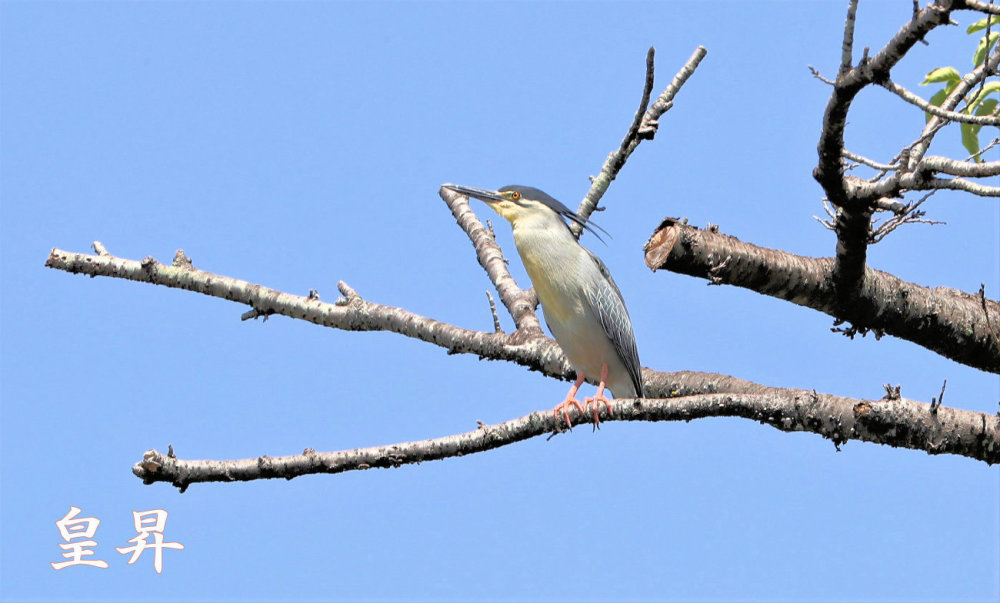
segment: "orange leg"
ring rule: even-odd
[[[587,407],[593,406],[593,416],[595,429],[599,427],[599,421],[598,414],[599,404],[604,404],[608,411],[609,415],[613,416],[613,411],[610,400],[604,394],[608,372],[606,363],[602,365],[601,376],[596,395],[594,397],[585,399],[585,403]]]
[[[563,413],[567,426],[571,428],[571,422],[568,413],[567,408],[571,406],[576,408],[579,413],[583,414],[584,410],[583,406],[575,397],[577,392],[584,381],[585,375],[581,373],[578,376],[576,381],[567,394],[565,400],[556,406],[553,410],[558,423],[558,414],[560,410]]]

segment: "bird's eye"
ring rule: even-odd
[[[521,194],[520,193],[515,191],[511,191],[510,194],[510,198],[513,200],[517,200],[521,198]]]

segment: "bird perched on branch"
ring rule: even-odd
[[[599,403],[613,414],[609,399],[604,395],[607,388],[618,398],[643,397],[639,359],[632,326],[622,295],[603,262],[578,242],[565,221],[569,220],[596,234],[586,220],[552,197],[537,188],[515,185],[506,186],[494,191],[445,183],[444,188],[483,201],[511,223],[516,247],[541,303],[547,325],[578,376],[564,401],[555,407],[554,414],[562,412],[567,424],[571,425],[568,410],[574,406],[582,415],[585,405],[593,410],[594,424],[598,424]],[[575,396],[587,376],[599,379],[597,393],[582,404]]]

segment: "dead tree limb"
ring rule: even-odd
[[[989,316],[994,323],[1000,323],[1000,303],[946,287],[928,288],[904,281],[893,275],[866,267],[863,283],[847,309],[839,305],[834,283],[835,259],[799,256],[776,249],[760,247],[721,233],[714,229],[700,229],[673,219],[663,221],[646,245],[646,263],[653,271],[661,269],[706,279],[713,283],[734,285],[820,311],[840,320],[865,327],[855,327],[854,333],[873,332],[877,337],[886,334],[913,342],[952,360],[984,371],[1000,374],[1000,347],[991,334]]]

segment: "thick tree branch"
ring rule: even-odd
[[[601,421],[686,421],[709,417],[744,417],[787,432],[804,431],[817,433],[833,441],[837,448],[852,439],[926,451],[930,454],[959,454],[991,464],[1000,462],[1000,416],[931,405],[896,397],[877,400],[851,399],[799,390],[760,387],[761,393],[711,393],[664,399],[624,399],[612,401],[613,415],[601,408]],[[224,461],[206,460],[182,460],[150,449],[132,471],[146,483],[169,482],[184,491],[191,483],[245,481],[269,478],[289,479],[307,474],[334,473],[375,468],[388,468],[486,451],[560,430],[561,418],[557,419],[552,411],[541,411],[495,425],[481,424],[475,431],[439,438],[374,447],[322,453],[307,448],[301,455]],[[589,421],[589,416],[575,413],[572,419],[574,426]]]
[[[646,263],[652,270],[662,269],[707,279],[714,283],[735,285],[821,311],[839,320],[851,322],[854,327],[845,331],[850,335],[872,331],[878,336],[887,334],[916,343],[945,357],[987,372],[1000,373],[1000,345],[991,337],[990,326],[978,296],[943,287],[930,289],[906,282],[889,274],[866,267],[863,286],[857,291],[855,303],[846,308],[840,307],[832,281],[834,259],[805,257],[753,245],[713,230],[702,230],[675,220],[665,220],[646,244]],[[989,299],[986,303],[994,322],[1000,324],[1000,303]]]
[[[647,55],[645,83],[639,109],[619,148],[608,156],[598,176],[593,178],[591,187],[581,203],[577,213],[586,219],[595,211],[599,202],[630,156],[642,140],[654,138],[658,126],[658,119],[672,107],[673,99],[697,68],[707,51],[703,46],[699,46],[652,105],[647,108],[652,89],[654,72],[653,68],[654,49],[650,48]],[[582,231],[582,226],[575,224],[570,227],[575,236],[579,237]]]

